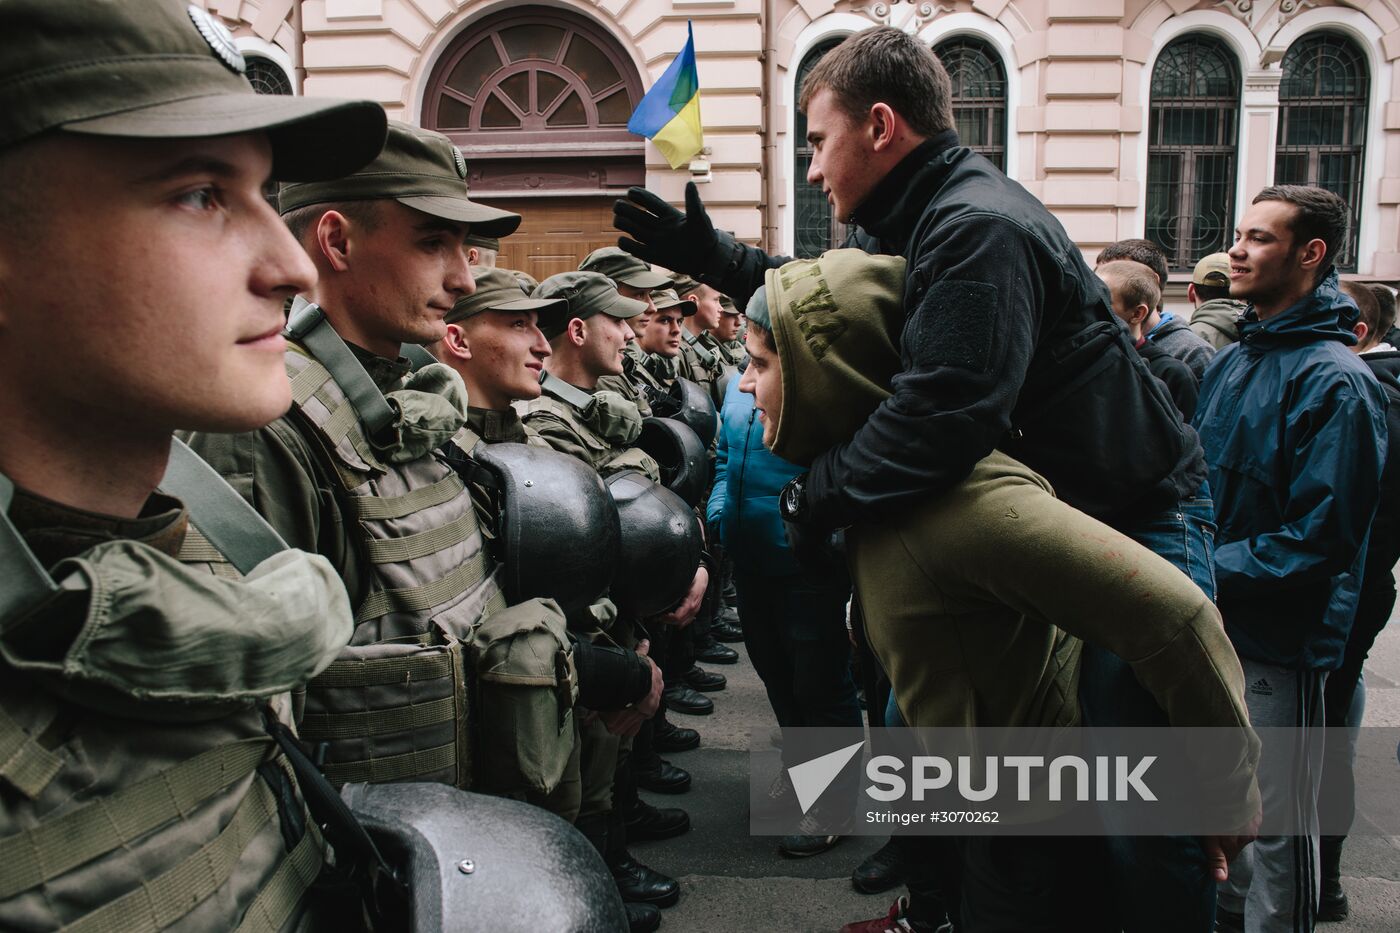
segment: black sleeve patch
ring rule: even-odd
[[[922,369],[943,365],[984,374],[989,370],[995,327],[998,286],[990,284],[959,280],[946,280],[933,283],[925,294],[917,310],[906,326],[903,347],[911,356],[916,367]]]

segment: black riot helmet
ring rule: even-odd
[[[708,449],[717,432],[718,420],[713,401],[705,390],[693,381],[683,378],[677,378],[668,390],[674,405],[663,407],[664,416],[681,422],[688,426],[700,440],[703,449]]]
[[[686,595],[700,563],[703,541],[699,522],[693,510],[679,496],[637,471],[626,470],[607,477],[606,484],[616,506],[621,528],[622,544],[610,597],[623,612],[644,617],[667,611]]]
[[[478,445],[471,458],[490,475],[499,513],[494,552],[500,564],[501,586],[510,604],[536,597],[555,599],[567,614],[586,608],[606,593],[619,559],[620,534],[617,508],[598,474],[579,460],[550,449],[515,443]]]
[[[650,417],[644,420],[641,432],[634,445],[655,459],[661,468],[662,484],[675,493],[691,507],[698,505],[705,491],[708,466],[705,447],[693,430],[681,421],[670,418]]]
[[[485,929],[516,929],[609,931],[626,929],[625,909],[611,875],[597,850],[573,827],[539,807],[514,800],[467,792],[438,783],[347,784],[344,802],[409,890],[405,915],[391,918],[404,933],[441,933]]]

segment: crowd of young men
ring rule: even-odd
[[[1345,298],[1332,264],[1346,234],[1347,206],[1319,188],[1266,188],[1243,215],[1233,248],[1196,266],[1190,325],[1160,311],[1166,265],[1144,240],[1113,245],[1094,274],[1045,207],[956,140],[947,74],[926,46],[894,28],[862,32],[821,60],[800,91],[814,153],[810,178],[855,227],[850,247],[796,267],[714,230],[692,185],[683,213],[639,188],[615,208],[623,240],[540,282],[495,265],[521,218],[470,199],[462,154],[445,136],[388,120],[373,103],[254,98],[229,35],[203,10],[167,0],[120,6],[14,0],[0,6],[0,31],[18,40],[0,68],[0,425],[0,551],[8,576],[0,607],[0,927],[22,929],[352,929],[395,903],[353,866],[375,850],[350,816],[326,817],[331,785],[430,782],[520,800],[573,824],[612,879],[602,914],[654,930],[680,885],[634,858],[627,842],[687,833],[689,814],[644,802],[637,789],[683,794],[692,777],[662,757],[702,741],[666,713],[708,714],[725,678],[696,664],[736,661],[725,555],[703,525],[719,404],[744,357],[766,448],[804,467],[777,496],[795,541],[844,527],[868,644],[890,681],[889,725],[1213,725],[1233,730],[1239,754],[1200,778],[1228,790],[1219,834],[1203,837],[900,839],[893,849],[911,895],[857,930],[1303,930],[1346,899],[1318,870],[1317,836],[1254,836],[1260,813],[1315,805],[1321,723],[1347,720],[1366,653],[1394,603],[1395,529],[1371,520],[1394,496],[1387,466],[1387,395],[1398,397],[1388,311],[1367,291]],[[1255,781],[1255,763],[1288,751],[1258,742],[1249,724],[1292,726],[1308,739],[1293,782]],[[559,520],[543,529],[521,510],[539,476]],[[1086,906],[1076,873],[1102,875],[1109,893]],[[789,855],[825,851],[824,837],[784,840]],[[737,301],[755,310],[744,344]],[[43,350],[66,334],[64,366]]]

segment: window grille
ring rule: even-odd
[[[1175,40],[1164,49],[1154,67],[1151,84],[1148,140],[1147,217],[1145,237],[1165,249],[1172,271],[1189,271],[1201,257],[1228,248],[1233,236],[1240,95],[1240,77],[1235,57],[1221,39],[1194,33]]]
[[[984,40],[969,36],[959,36],[934,46],[934,51],[948,71],[952,85],[952,106],[954,122],[961,144],[983,155],[1004,172],[1006,168],[1006,72],[999,54]]]
[[[264,57],[253,55],[245,55],[246,67],[245,75],[257,93],[262,94],[289,96],[293,94],[293,87],[287,74],[278,64]]]
[[[1283,60],[1279,99],[1280,106],[1276,144],[1275,183],[1319,186],[1340,195],[1351,207],[1352,215],[1345,244],[1335,262],[1341,271],[1355,271],[1357,266],[1356,235],[1359,223],[1369,95],[1369,72],[1362,52],[1350,38],[1334,32],[1315,32],[1298,39],[1288,50]]]

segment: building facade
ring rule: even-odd
[[[883,23],[904,29],[932,46],[951,70],[959,135],[1047,204],[1087,255],[1121,237],[1147,236],[1169,251],[1176,280],[1184,280],[1197,257],[1226,247],[1242,205],[1268,183],[1321,183],[1355,206],[1353,235],[1339,260],[1344,271],[1362,279],[1400,280],[1400,114],[1393,63],[1400,55],[1400,0],[639,0],[205,0],[234,32],[261,91],[375,98],[395,117],[439,130],[454,138],[468,158],[473,195],[524,214],[522,231],[505,242],[501,262],[540,277],[574,266],[589,250],[612,241],[610,201],[630,185],[641,184],[680,204],[686,180],[697,179],[716,224],[772,251],[810,255],[839,240],[843,231],[819,192],[806,184],[805,127],[794,105],[801,75],[844,36]],[[687,169],[671,170],[655,148],[625,130],[633,106],[684,45],[687,21],[694,25],[707,152]]]

